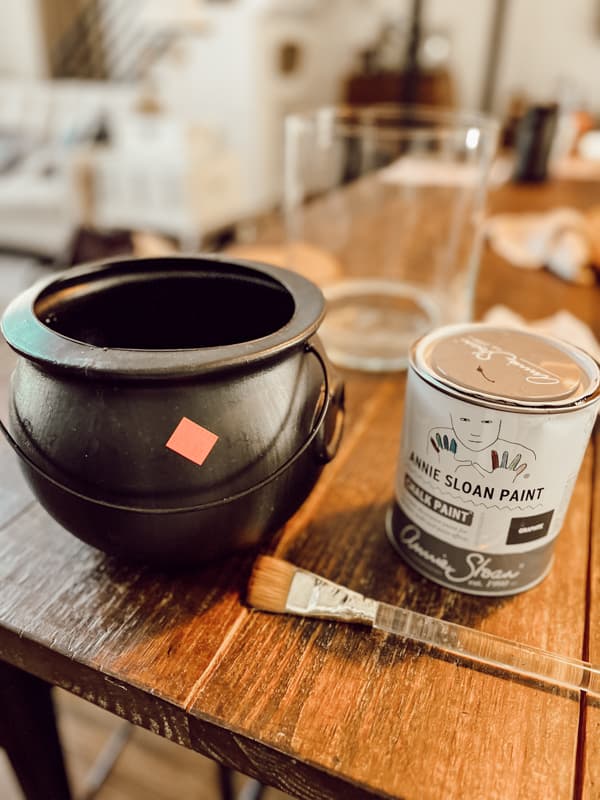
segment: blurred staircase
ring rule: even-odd
[[[138,0],[40,0],[42,25],[46,41],[50,74],[54,78],[75,78],[93,80],[111,80],[128,83],[135,82],[143,76],[148,66],[163,54],[182,31],[175,25],[165,26],[145,24],[144,15],[146,5]]]

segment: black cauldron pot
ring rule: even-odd
[[[9,345],[20,355],[12,377],[9,416],[10,437],[34,492],[48,512],[73,534],[101,550],[164,566],[194,565],[252,545],[284,523],[308,496],[324,465],[335,454],[343,420],[343,386],[333,378],[316,333],[325,309],[320,290],[300,275],[274,267],[221,257],[179,257],[120,259],[84,265],[52,277],[15,298],[2,317],[2,331]]]

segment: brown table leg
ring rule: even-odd
[[[72,800],[55,720],[54,709],[50,692],[50,686],[41,680],[0,660],[0,746],[5,749],[27,800]]]

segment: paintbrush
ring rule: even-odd
[[[264,611],[369,625],[376,629],[437,648],[479,665],[485,665],[542,682],[574,690],[584,690],[590,694],[600,696],[600,668],[582,660],[574,659],[410,610],[374,600],[313,573],[299,568],[284,560],[269,556],[258,556],[248,586],[247,600],[250,606]]]

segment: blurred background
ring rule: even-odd
[[[0,297],[5,303],[41,271],[123,252],[142,255],[251,246],[283,235],[276,223],[283,192],[283,124],[287,113],[340,103],[403,102],[491,112],[502,122],[501,148],[495,184],[514,179],[519,142],[538,142],[543,164],[537,179],[559,177],[580,181],[600,178],[600,0],[193,0],[0,0]],[[214,798],[218,773],[216,765],[142,730],[123,729],[120,720],[69,695],[58,693],[59,721],[78,798]],[[0,797],[22,797],[0,749]],[[264,796],[273,800],[284,796],[271,790]],[[101,767],[92,768],[100,751]]]
[[[175,247],[189,251],[214,248],[231,241],[252,241],[259,218],[279,206],[282,191],[283,121],[287,113],[333,103],[407,102],[493,112],[504,122],[503,146],[512,147],[517,124],[530,106],[550,108],[555,122],[551,167],[577,173],[582,156],[597,169],[598,139],[586,135],[597,126],[600,100],[596,86],[600,67],[600,3],[596,0],[346,0],[5,0],[0,5],[0,249],[65,264],[106,253]]]

